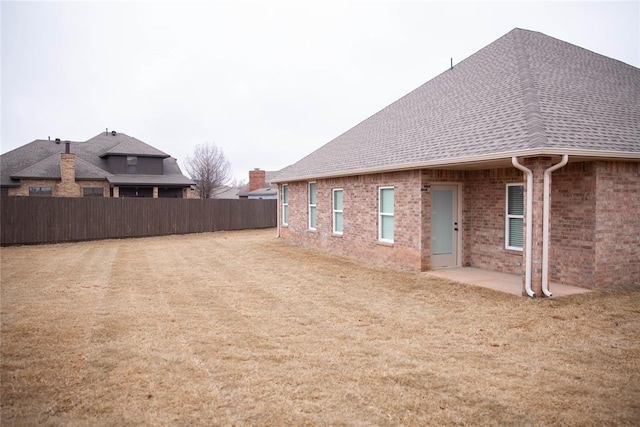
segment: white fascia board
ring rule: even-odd
[[[503,152],[499,154],[494,153],[465,157],[442,159],[438,159],[431,161],[358,169],[313,175],[299,176],[292,178],[273,179],[272,182],[277,183],[283,183],[301,181],[307,181],[317,179],[324,179],[360,175],[430,168],[441,168],[449,166],[462,165],[468,165],[476,163],[483,163],[502,160],[510,162],[513,156],[520,157],[561,156],[566,153],[571,157],[580,157],[625,160],[640,160],[640,152],[599,151],[589,150],[554,148],[537,148],[539,149],[520,150],[509,152]]]

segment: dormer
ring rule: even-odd
[[[112,131],[111,133],[107,133],[101,138],[114,138],[115,145],[100,156],[107,161],[108,168],[111,173],[115,175],[133,174],[144,175],[164,175],[163,160],[171,156],[135,138]]]

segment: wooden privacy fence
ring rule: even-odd
[[[277,200],[249,200],[217,199],[199,200],[159,198],[54,198],[32,197],[2,197],[0,208],[0,244],[5,245],[64,242],[103,239],[137,237],[275,227],[277,219]]]

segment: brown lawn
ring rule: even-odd
[[[409,273],[366,265],[302,248],[275,238],[274,229],[1,249],[1,425],[490,425],[638,425],[640,421],[640,290],[636,288],[601,291],[550,300],[533,300],[431,278],[427,274]]]

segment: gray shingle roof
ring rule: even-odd
[[[114,136],[103,132],[85,142],[71,142],[71,152],[76,155],[76,179],[104,179],[121,184],[143,185],[142,181],[146,181],[148,185],[185,186],[193,185],[193,181],[183,175],[175,159],[141,141],[122,133],[118,133]],[[19,180],[11,178],[60,179],[60,154],[65,151],[65,144],[47,140],[36,140],[0,156],[0,185],[5,186],[20,186]],[[131,174],[116,178],[110,173],[106,159],[107,155],[129,155],[159,157],[163,158],[163,165],[164,175],[157,175],[152,180]]]
[[[559,153],[640,158],[640,69],[537,32],[515,29],[507,34],[380,111],[294,164],[283,169],[273,181],[279,182],[391,170],[434,166],[504,158],[519,155],[555,154]]]
[[[20,171],[11,174],[11,178],[24,179],[61,179],[60,160],[60,154],[56,153]],[[111,174],[91,164],[80,158],[75,157],[75,178],[82,180],[96,179],[99,180],[110,176]]]
[[[122,133],[117,133],[113,135],[110,133],[102,133],[87,141],[87,143],[96,144],[104,144],[111,147],[102,154],[101,157],[105,157],[111,155],[144,156],[148,157],[159,157],[166,158],[171,156],[135,138]]]

